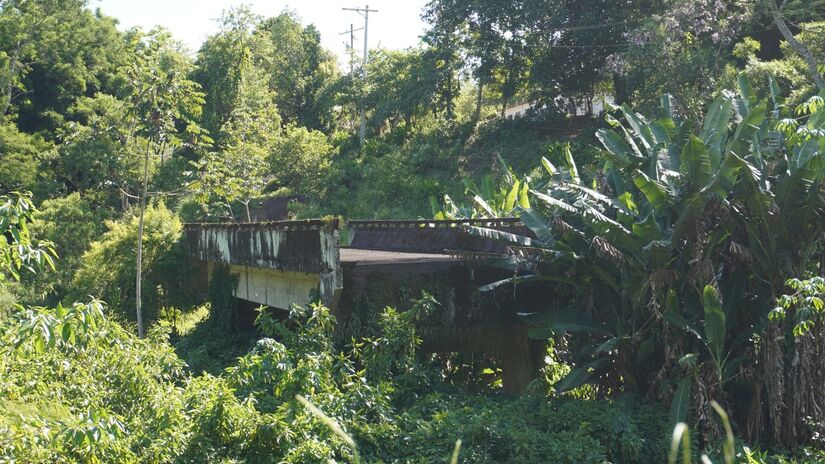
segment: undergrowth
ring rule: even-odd
[[[401,313],[386,307],[380,318],[380,336],[351,343],[345,350],[335,350],[332,335],[336,320],[324,306],[294,307],[287,320],[278,320],[263,310],[255,323],[263,338],[218,375],[193,373],[168,343],[168,331],[158,326],[142,341],[105,316],[101,303],[94,301],[86,305],[18,310],[0,326],[0,462],[194,462],[255,463],[397,462],[446,463],[461,439],[459,462],[488,463],[539,463],[666,462],[668,424],[661,407],[631,396],[621,396],[609,401],[547,396],[547,389],[535,388],[520,398],[492,392],[469,393],[449,384],[417,354],[413,311]],[[209,330],[208,317],[186,336],[201,337],[207,356],[230,339]]]

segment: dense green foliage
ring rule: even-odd
[[[219,29],[192,55],[164,29],[122,31],[86,0],[10,0],[0,2],[0,462],[349,462],[446,462],[460,437],[462,462],[663,462],[672,425],[690,423],[693,448],[720,462],[727,446],[714,403],[729,411],[734,435],[760,447],[822,462],[825,407],[820,390],[825,380],[823,314],[825,247],[825,90],[818,65],[825,60],[825,1],[673,0],[572,1],[430,0],[421,14],[428,26],[420,45],[406,50],[372,50],[367,64],[352,57],[348,74],[322,45],[318,30],[288,11],[266,19],[242,7],[224,12]],[[481,287],[484,292],[513,291],[511,284],[539,284],[553,296],[541,310],[523,318],[548,348],[545,370],[522,398],[504,396],[494,359],[477,375],[478,359],[417,354],[420,303],[400,312],[361,295],[358,309],[372,316],[370,338],[352,337],[321,305],[293,309],[286,321],[262,310],[255,329],[239,325],[241,310],[233,296],[236,279],[226,268],[214,268],[209,288],[184,255],[182,222],[272,220],[330,214],[351,218],[480,217],[520,216],[536,239],[469,227],[469,232],[511,241],[513,277]],[[736,443],[747,462],[786,462]],[[148,338],[132,335],[136,309],[142,307]],[[618,102],[597,119],[593,105],[605,96]],[[527,113],[505,119],[510,104],[527,102]],[[358,144],[359,111],[366,113],[367,140]]]
[[[137,218],[127,215],[120,221],[109,221],[106,229],[81,257],[82,264],[74,275],[68,300],[77,301],[95,295],[108,302],[119,311],[119,316],[125,320],[134,319],[133,308],[135,270],[134,264],[137,235]],[[146,210],[145,218],[143,271],[144,275],[143,290],[153,311],[148,315],[150,320],[158,317],[160,308],[172,306],[180,307],[181,303],[192,301],[188,288],[190,283],[184,251],[180,242],[182,227],[180,220],[161,203],[155,206],[151,205]]]
[[[264,312],[257,322],[263,333],[279,337],[280,342],[265,337],[220,376],[189,377],[160,330],[141,341],[104,316],[99,301],[65,308],[28,310],[4,321],[0,333],[3,343],[0,421],[0,456],[26,462],[59,462],[76,459],[87,462],[325,462],[329,459],[348,460],[353,451],[294,399],[300,393],[342,425],[354,437],[362,457],[369,461],[445,462],[457,437],[463,438],[462,457],[471,462],[598,462],[602,461],[645,462],[654,455],[662,459],[665,447],[664,418],[652,407],[641,407],[631,397],[608,403],[569,399],[549,400],[539,393],[516,399],[460,394],[415,360],[415,333],[406,317],[387,308],[382,317],[382,337],[343,354],[333,351],[330,337],[333,320],[325,307],[295,308],[288,323],[275,322]],[[38,364],[38,372],[29,372],[24,366]]]
[[[825,144],[820,129],[825,114],[817,96],[795,109],[785,107],[772,80],[772,112],[754,97],[748,80],[741,78],[741,95],[726,93],[711,104],[702,124],[673,118],[669,95],[663,99],[664,116],[652,122],[623,105],[622,120],[608,119],[614,128],[597,132],[605,148],[601,170],[590,187],[585,184],[571,155],[559,169],[547,159],[541,160],[547,175],[518,208],[521,219],[537,237],[503,236],[493,229],[473,228],[474,233],[502,238],[530,249],[514,264],[517,276],[489,285],[488,289],[528,281],[550,281],[556,295],[569,295],[547,313],[532,315],[535,336],[557,336],[564,333],[584,333],[570,341],[576,367],[556,387],[562,391],[590,382],[604,395],[626,390],[673,398],[671,421],[686,421],[690,406],[702,431],[712,430],[710,400],[716,400],[732,408],[735,422],[751,440],[769,435],[778,444],[793,446],[819,430],[823,421],[815,410],[819,400],[807,397],[823,379],[816,357],[823,338],[807,329],[818,327],[818,291],[796,281],[791,287],[802,294],[783,298],[783,307],[796,307],[796,324],[770,324],[769,316],[777,298],[785,291],[787,275],[810,275],[821,271],[825,169],[819,151]],[[482,215],[496,212],[477,197],[475,207]],[[511,206],[515,205],[520,182],[511,178]],[[791,109],[797,117],[789,120]]]

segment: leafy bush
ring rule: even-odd
[[[803,415],[782,414],[782,378],[774,378],[782,361],[770,348],[783,339],[774,331],[766,333],[768,314],[777,296],[785,290],[786,275],[821,271],[825,169],[822,153],[825,114],[821,97],[812,98],[792,116],[777,92],[772,90],[769,101],[759,102],[749,81],[742,75],[739,93],[726,92],[710,103],[702,124],[675,115],[671,96],[662,97],[663,116],[651,121],[624,105],[606,120],[614,127],[596,132],[605,149],[600,154],[598,175],[590,185],[584,181],[571,155],[560,168],[542,158],[548,181],[533,188],[529,208],[521,207],[519,215],[536,237],[504,237],[516,247],[528,244],[524,253],[516,254],[515,277],[508,281],[551,281],[550,293],[570,296],[542,315],[531,315],[535,335],[553,337],[569,332],[568,349],[575,366],[556,386],[560,392],[589,382],[605,398],[625,390],[660,398],[672,398],[671,422],[685,421],[690,409],[701,436],[714,436],[717,426],[709,421],[711,400],[717,399],[730,409],[749,439],[756,439],[764,424],[772,424],[775,442],[792,447],[805,437],[800,423],[808,418],[822,423],[818,400],[804,401]],[[797,395],[817,396],[816,382],[805,382]],[[765,360],[770,367],[753,367],[753,358]],[[496,231],[480,229],[474,232],[493,237]],[[813,359],[819,351],[812,346],[805,351]],[[823,379],[819,368],[808,377]]]
[[[165,333],[155,328],[147,339],[139,339],[105,316],[100,302],[67,307],[28,309],[0,323],[0,450],[0,459],[22,462],[247,462],[324,463],[331,459],[343,463],[353,458],[353,448],[294,397],[302,394],[354,438],[365,462],[445,462],[459,436],[463,441],[462,462],[645,462],[663,454],[663,416],[631,399],[608,403],[525,396],[520,398],[454,393],[414,357],[398,356],[399,350],[411,353],[416,341],[407,316],[387,309],[382,320],[383,335],[351,352],[335,353],[331,337],[334,319],[322,305],[293,309],[289,320],[277,321],[264,312],[257,322],[263,333],[282,339],[283,343],[267,337],[218,377],[207,374],[192,378],[168,344]],[[387,366],[385,359],[408,361]],[[398,380],[413,375],[417,383]]]
[[[306,195],[317,196],[324,191],[331,160],[333,149],[322,132],[310,130],[303,127],[288,125],[281,136],[275,141],[273,152],[270,158],[271,171],[275,178],[273,187],[288,187],[297,193]]]
[[[70,295],[71,299],[81,300],[92,294],[107,302],[119,317],[126,320],[134,320],[135,260],[137,237],[137,218],[127,215],[123,220],[106,222],[108,229],[99,240],[94,242],[82,257],[80,266],[73,280]],[[182,233],[182,225],[178,217],[161,202],[147,207],[145,215],[143,270],[143,292],[145,296],[146,318],[151,321],[159,316],[161,306],[187,307],[192,302],[186,277],[195,273],[185,271],[187,261],[183,248],[179,243]]]
[[[62,301],[71,285],[74,274],[81,265],[81,258],[92,242],[100,236],[105,229],[104,220],[107,214],[102,210],[95,210],[91,204],[76,192],[65,197],[44,201],[34,215],[31,229],[34,235],[52,242],[59,257],[59,264],[55,272],[27,275],[23,280],[27,292],[22,298],[24,302],[53,304]]]

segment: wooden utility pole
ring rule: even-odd
[[[367,4],[363,9],[359,7],[357,8],[342,8],[342,10],[350,11],[354,11],[360,14],[364,17],[364,40],[363,63],[362,71],[364,83],[367,82],[368,47],[368,20],[370,12],[378,12],[378,10],[370,10]],[[359,134],[360,144],[363,146],[365,140],[366,132],[365,102],[362,101],[360,117],[360,130]]]
[[[348,34],[350,37],[349,41],[348,52],[350,56],[349,58],[350,70],[350,75],[354,74],[354,32],[365,30],[362,28],[354,29],[353,24],[350,24],[349,30],[343,32],[338,35],[344,35]]]

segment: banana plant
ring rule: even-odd
[[[470,179],[464,179],[465,195],[472,200],[467,204],[459,204],[448,195],[444,195],[443,204],[439,204],[435,197],[430,197],[430,202],[434,219],[495,218],[512,217],[517,214],[517,208],[530,208],[529,193],[529,178],[519,179],[499,155],[498,160],[504,172],[503,178],[500,183],[496,183],[494,177],[488,174],[482,177],[479,185]]]
[[[713,371],[713,382],[705,387],[721,400],[732,369],[743,368],[735,362],[754,334],[763,328],[774,298],[782,292],[787,275],[801,275],[824,259],[825,205],[825,136],[818,131],[825,121],[825,108],[813,100],[796,127],[806,127],[805,136],[788,137],[782,122],[789,114],[773,81],[770,102],[759,102],[743,76],[738,93],[724,92],[711,102],[702,121],[681,120],[670,110],[675,106],[668,95],[662,99],[662,117],[651,120],[624,106],[615,108],[608,127],[596,133],[604,148],[599,186],[583,186],[572,154],[561,169],[542,159],[550,182],[530,189],[530,207],[518,207],[519,218],[535,235],[524,248],[525,237],[504,237],[519,254],[514,261],[515,276],[483,287],[490,291],[516,283],[536,280],[556,296],[546,311],[525,316],[533,324],[532,337],[548,337],[569,332],[570,359],[576,366],[556,387],[561,391],[589,382],[605,393],[631,389],[645,393],[671,388],[683,397],[690,396],[689,387],[675,385],[683,370],[678,361],[693,352],[696,365]],[[475,226],[473,233],[496,235]]]

